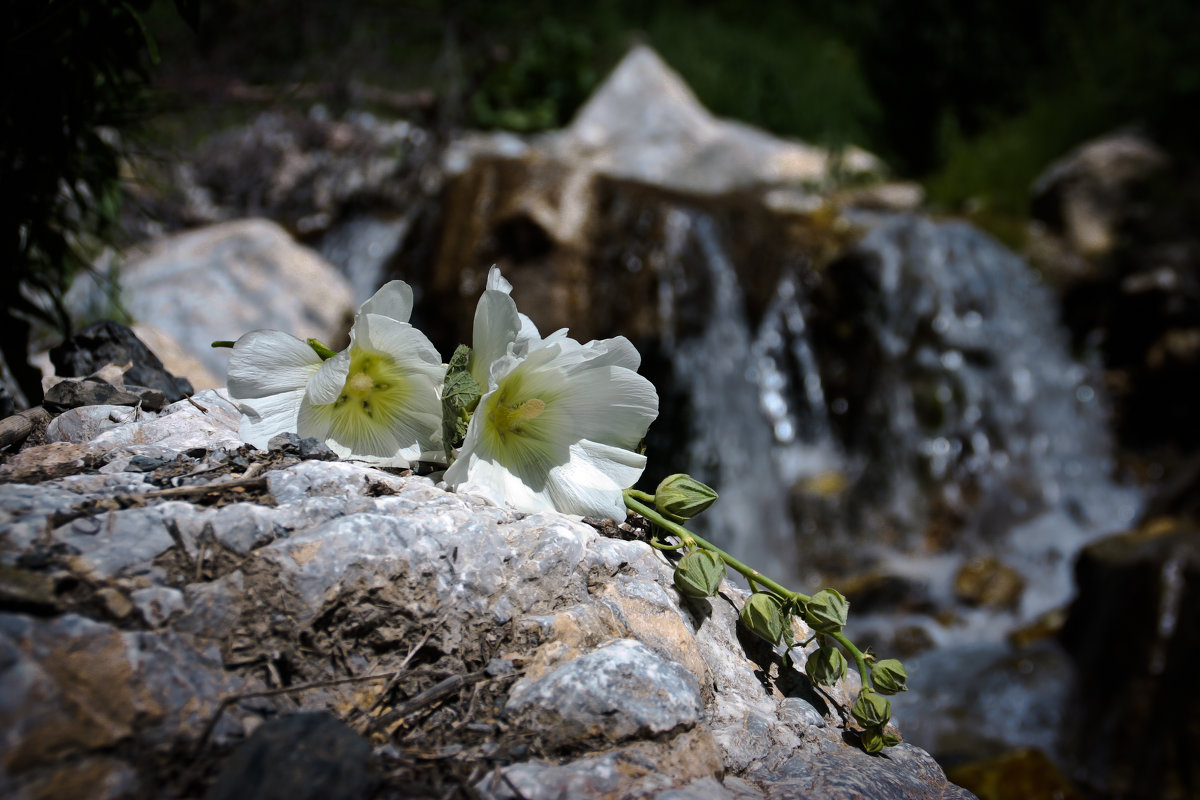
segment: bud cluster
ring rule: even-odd
[[[653,496],[630,489],[625,492],[626,505],[654,523],[655,536],[651,543],[663,550],[685,550],[677,563],[673,578],[676,589],[685,597],[698,601],[715,595],[730,567],[748,579],[752,591],[739,612],[739,622],[746,630],[775,646],[783,646],[790,651],[794,643],[792,621],[795,616],[803,620],[814,634],[800,646],[816,640],[817,648],[806,658],[805,673],[814,684],[833,686],[846,676],[852,657],[862,680],[862,688],[849,713],[862,729],[859,741],[864,750],[872,754],[901,742],[898,736],[885,730],[891,716],[891,705],[886,696],[907,690],[907,673],[897,659],[876,660],[871,654],[860,651],[843,633],[848,617],[849,601],[834,588],[823,589],[811,597],[789,591],[683,528],[680,523],[701,513],[714,503],[718,495],[713,489],[683,473],[665,477]],[[662,534],[675,537],[677,544],[663,543],[658,537]],[[653,502],[653,509],[641,501]]]

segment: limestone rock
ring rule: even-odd
[[[274,328],[302,338],[315,337],[336,348],[343,344],[353,312],[351,287],[343,277],[315,253],[295,243],[281,227],[266,220],[252,219],[220,224],[159,240],[122,267],[120,278],[123,305],[136,320],[165,332],[216,375],[225,375],[228,351],[210,347],[212,341],[237,339],[242,333],[261,328]]]
[[[37,608],[6,605],[0,626],[0,795],[23,799],[86,785],[99,796],[230,796],[231,787],[258,783],[297,798],[316,785],[361,786],[371,768],[385,791],[407,797],[441,797],[449,786],[472,787],[482,798],[642,797],[743,799],[811,795],[831,798],[967,798],[923,751],[904,745],[873,758],[844,739],[838,706],[849,703],[856,678],[817,693],[769,648],[741,642],[735,620],[744,594],[730,586],[710,600],[685,603],[673,588],[668,562],[645,542],[609,538],[580,520],[553,513],[523,514],[439,489],[430,478],[324,458],[286,439],[268,452],[234,448],[237,417],[223,392],[213,391],[68,446],[88,454],[72,473],[32,483],[0,483],[0,563],[39,583]],[[303,787],[290,767],[274,779],[262,774],[315,746]],[[310,726],[309,711],[325,711],[341,722]],[[252,467],[261,478],[236,479]]]
[[[689,87],[650,47],[636,45],[579,111],[567,129],[533,139],[527,146],[511,136],[463,138],[447,156],[453,171],[481,155],[507,157],[534,153],[566,163],[581,164],[588,171],[688,193],[719,194],[770,185],[812,185],[827,181],[836,166],[829,150],[778,138],[743,123],[717,118],[704,108]],[[843,154],[840,168],[854,174],[883,173],[884,167],[877,158],[853,146]]]

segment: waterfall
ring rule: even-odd
[[[771,426],[765,424],[761,407],[761,374],[750,359],[753,343],[743,308],[743,297],[734,268],[722,246],[711,218],[700,212],[677,208],[668,212],[664,248],[668,266],[660,275],[659,305],[666,333],[662,338],[670,354],[675,381],[688,395],[691,433],[685,458],[689,472],[721,492],[721,500],[693,523],[696,530],[748,563],[770,565],[782,581],[798,577],[795,530],[787,503],[788,487],[774,460],[775,439]],[[697,257],[710,285],[708,322],[700,336],[676,341],[673,332],[674,302],[686,289],[686,275],[681,265],[689,254]]]

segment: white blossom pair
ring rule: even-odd
[[[626,513],[621,493],[641,476],[646,458],[633,451],[658,413],[658,399],[652,383],[636,373],[641,357],[625,337],[579,344],[562,330],[542,339],[533,323],[516,309],[509,284],[493,266],[475,313],[470,371],[482,391],[461,448],[443,477],[449,485],[525,511],[557,510],[562,512],[619,519]],[[260,448],[274,434],[290,431],[325,440],[340,456],[403,466],[414,460],[441,460],[441,382],[446,371],[430,341],[407,323],[413,305],[410,287],[394,280],[363,305],[356,317],[349,349],[324,361],[309,344],[275,331],[256,331],[238,339],[229,365],[229,392],[243,409],[242,437]]]

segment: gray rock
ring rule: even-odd
[[[681,665],[666,661],[636,640],[622,639],[608,643],[533,680],[518,682],[511,693],[505,710],[527,728],[541,732],[552,748],[577,745],[599,740],[613,742],[656,736],[694,727],[699,721],[702,705],[695,678]]]
[[[146,416],[147,412],[133,409],[126,406],[110,405],[87,405],[65,411],[54,418],[47,428],[45,435],[47,442],[68,442],[77,443],[89,441],[106,430],[134,421],[139,415]]]
[[[905,798],[966,798],[922,751],[901,746],[873,758],[844,740],[834,705],[850,702],[855,678],[817,697],[794,670],[743,649],[735,626],[741,592],[729,586],[704,609],[680,602],[665,558],[644,543],[606,538],[578,520],[552,513],[525,515],[444,491],[427,478],[392,474],[350,461],[295,460],[280,453],[262,453],[268,496],[226,492],[210,507],[147,495],[146,473],[79,474],[32,484],[0,484],[0,555],[55,571],[58,586],[76,586],[67,602],[97,617],[0,615],[0,783],[5,796],[31,796],[74,770],[129,793],[154,785],[165,795],[197,792],[170,758],[141,758],[138,753],[194,753],[214,776],[217,756],[258,724],[282,714],[324,709],[372,735],[389,789],[404,793],[411,784],[388,784],[414,766],[403,753],[458,753],[468,767],[459,778],[488,798],[599,796],[738,799],[793,796]],[[221,392],[197,398],[207,411],[178,403],[156,419],[127,423],[78,446],[115,466],[134,448],[205,445],[232,439],[238,421]],[[450,675],[464,680],[435,701],[404,712],[402,726],[370,727]],[[474,729],[493,732],[469,747],[456,741]],[[128,488],[142,493],[123,508],[113,495]],[[207,456],[204,461],[232,465],[235,459]]]
[[[183,612],[186,608],[186,602],[183,593],[177,589],[161,586],[152,586],[137,590],[131,593],[130,598],[136,608],[141,614],[143,619],[153,628],[161,627],[174,616]]]
[[[66,377],[80,377],[89,375],[110,364],[122,366],[124,384],[143,388],[133,393],[142,397],[145,405],[156,410],[169,402],[175,402],[193,393],[193,386],[184,378],[178,378],[167,371],[162,363],[136,335],[130,328],[110,320],[101,320],[85,327],[73,336],[50,350],[49,356],[58,375]]]
[[[209,800],[353,800],[366,796],[372,783],[369,760],[371,755],[371,744],[326,711],[291,715],[264,723],[226,760],[216,781],[205,796]]]
[[[661,186],[677,192],[719,194],[774,185],[802,186],[821,183],[831,176],[834,162],[826,149],[778,138],[743,123],[716,118],[704,107],[686,84],[650,47],[639,45],[633,47],[563,131],[538,137],[527,143],[508,134],[463,137],[450,146],[445,159],[450,172],[464,172],[477,157],[517,158],[534,153],[580,167],[585,171]],[[858,148],[849,147],[843,154],[842,168],[859,175],[883,172],[883,162]]]
[[[210,347],[212,341],[234,339],[248,331],[261,328],[278,329],[302,338],[315,337],[335,347],[343,341],[353,312],[351,287],[343,276],[312,251],[295,243],[280,226],[265,220],[246,220],[216,225],[159,240],[144,254],[132,254],[119,275],[124,306],[137,321],[156,327],[178,342],[215,374],[225,375],[229,351]]]
[[[45,393],[44,402],[53,407],[68,409],[83,406],[107,405],[126,406],[137,406],[143,398],[138,394],[102,381],[86,379],[80,380],[64,379],[49,387]],[[157,407],[161,407],[163,398],[160,392],[157,396]]]

